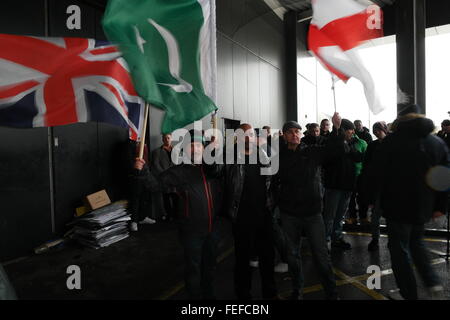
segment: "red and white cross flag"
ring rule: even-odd
[[[363,84],[365,93],[370,110],[375,114],[380,113],[384,108],[380,103],[376,91],[374,82],[370,74],[359,57],[358,51],[363,43],[368,40],[378,38],[383,36],[382,17],[382,10],[376,5],[367,6],[353,0],[312,0],[313,16],[310,27],[308,37],[308,46],[311,51],[328,70],[345,82],[352,77],[357,78]]]

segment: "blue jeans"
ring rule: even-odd
[[[215,232],[205,235],[199,235],[188,232],[180,231],[179,236],[181,244],[184,249],[184,276],[186,288],[189,295],[189,299],[196,300],[202,299],[211,300],[215,299],[213,287],[214,274],[216,267],[218,237]]]
[[[417,286],[412,263],[414,263],[419,274],[427,287],[437,286],[441,283],[439,277],[432,267],[423,241],[424,229],[424,225],[412,225],[400,223],[391,220],[387,220],[387,227],[389,240],[388,245],[391,257],[392,268],[396,281],[398,287],[402,296],[408,300],[417,300]]]
[[[327,241],[331,240],[334,241],[341,240],[343,236],[342,237],[343,226],[343,222],[350,200],[353,191],[326,189],[324,198],[325,198],[324,210],[323,217],[325,224],[326,232],[326,237]]]
[[[282,226],[286,234],[288,253],[287,258],[288,266],[292,279],[293,291],[301,294],[304,287],[304,278],[302,268],[301,254],[300,249],[301,249],[302,233],[308,238],[311,248],[312,257],[321,279],[322,284],[325,290],[327,297],[331,299],[337,296],[336,284],[334,274],[332,270],[331,260],[327,249],[327,245],[325,239],[325,229],[322,216],[319,214],[309,217],[294,217],[281,212]]]

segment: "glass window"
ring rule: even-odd
[[[433,120],[436,126],[440,129],[441,122],[445,119],[449,119],[450,83],[449,79],[450,65],[449,55],[450,49],[450,40],[449,25],[435,28],[427,29],[426,46],[426,111],[427,117]]]
[[[377,115],[370,112],[364,93],[363,87],[359,80],[352,78],[346,83],[339,80],[335,85],[336,108],[342,117],[353,121],[357,119],[362,120],[363,124],[370,129],[376,121],[394,122],[397,114],[397,86],[396,63],[396,52],[395,35],[368,42],[359,52],[362,61],[373,77],[380,100],[386,107],[384,111]],[[450,51],[450,25],[427,29],[426,46],[426,91],[427,97],[426,116],[434,121],[435,125],[439,128],[442,120],[449,118],[450,84],[449,78],[450,62],[448,55]],[[332,86],[332,76],[314,57],[303,57],[298,59],[298,119],[303,126],[310,122],[319,122],[324,118],[332,118],[335,108]]]
[[[357,119],[361,120],[366,127],[371,128],[372,124],[381,120],[391,122],[396,118],[397,102],[396,65],[396,52],[394,36],[369,42],[365,47],[360,49],[360,57],[366,67],[371,74],[375,82],[380,100],[386,107],[384,111],[377,115],[373,115],[370,111],[366,100],[363,87],[359,80],[352,78],[346,83],[340,80],[335,83],[335,99],[333,95],[331,74],[313,57],[299,59],[298,68],[299,78],[315,79],[311,73],[315,65],[316,75],[316,88],[314,88],[314,80],[303,88],[300,86],[306,81],[303,79],[299,80],[299,120],[304,122],[306,114],[309,122],[319,122],[324,118],[330,119],[335,110],[335,101],[336,99],[336,109],[342,117],[353,121]],[[312,112],[309,103],[314,103],[317,109]],[[312,94],[316,94],[316,99],[306,98]],[[311,93],[306,93],[305,90],[311,90]]]

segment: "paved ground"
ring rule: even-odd
[[[96,250],[82,247],[73,243],[57,251],[49,252],[39,255],[35,255],[4,264],[4,266],[17,292],[19,299],[151,299],[182,300],[187,298],[183,281],[182,251],[177,240],[176,225],[168,222],[158,222],[157,224],[144,226],[130,237],[107,248]],[[351,233],[345,236],[354,248],[348,251],[332,250],[332,259],[338,284],[339,295],[342,300],[363,300],[386,299],[388,290],[395,288],[395,283],[390,267],[389,255],[386,248],[387,238],[382,236],[380,252],[369,253],[366,247],[371,238],[366,234]],[[233,245],[229,223],[224,221],[221,226],[222,237],[216,284],[218,299],[234,299],[232,282],[234,258]],[[304,241],[305,300],[323,299],[323,292],[310,256],[308,242]],[[446,295],[450,301],[450,265],[434,253],[430,253],[436,268],[443,279],[446,290]],[[67,290],[66,281],[69,276],[66,272],[68,265],[77,265],[81,268],[82,284],[81,290]],[[379,265],[383,271],[380,290],[368,290],[366,284],[368,276],[367,267],[371,265]],[[286,297],[290,295],[290,275],[286,274],[275,274],[280,295]],[[428,239],[427,244],[432,251],[445,251],[445,241],[437,239]],[[254,298],[260,298],[259,274],[256,268],[253,274],[254,287],[253,292]]]

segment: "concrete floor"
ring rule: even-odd
[[[75,243],[69,243],[63,248],[39,255],[35,255],[4,264],[5,269],[20,299],[59,299],[63,300],[86,299],[124,299],[185,300],[186,296],[183,280],[183,261],[181,248],[178,244],[176,226],[169,222],[159,222],[154,225],[140,226],[139,232],[133,234],[128,238],[107,248],[96,250],[83,247]],[[386,299],[388,291],[396,287],[393,275],[390,269],[390,263],[386,237],[381,237],[381,246],[379,252],[369,253],[366,247],[371,238],[366,234],[351,233],[346,235],[346,239],[352,244],[353,248],[348,251],[332,249],[332,259],[341,300],[381,300]],[[230,226],[226,220],[219,224],[222,236],[216,282],[217,298],[221,300],[235,300],[232,283],[234,259],[233,244]],[[305,300],[323,299],[323,292],[310,256],[308,243],[304,240],[304,246]],[[446,296],[450,301],[450,264],[435,253],[430,253],[436,268],[443,280],[446,291]],[[369,275],[366,268],[371,265],[379,265],[382,271],[381,290],[367,290],[366,282]],[[67,290],[66,282],[70,275],[65,272],[70,265],[78,265],[81,270],[81,290]],[[276,279],[280,295],[287,298],[290,293],[290,273],[276,274]],[[432,251],[445,251],[445,240],[429,239],[426,244]],[[253,275],[254,284],[253,295],[256,300],[260,298],[259,274],[256,269]],[[421,296],[425,298],[422,284],[419,280]]]

